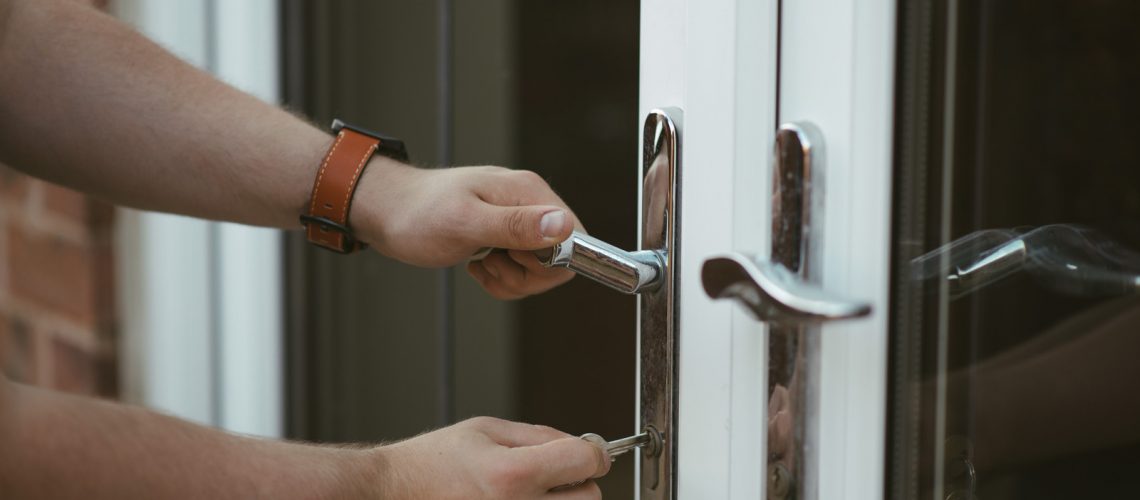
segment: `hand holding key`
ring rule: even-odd
[[[377,497],[395,499],[416,498],[478,500],[601,499],[601,491],[591,479],[605,475],[609,471],[610,463],[596,446],[550,427],[519,423],[486,417],[478,417],[404,441],[377,448],[383,467],[377,480],[382,493]],[[558,487],[569,483],[577,483],[571,487]]]
[[[659,433],[651,427],[646,427],[645,432],[632,436],[612,441],[607,441],[598,434],[591,433],[583,434],[580,438],[600,446],[605,450],[612,461],[617,457],[635,448],[644,448],[646,453],[651,456],[655,456],[659,452],[661,444],[661,438]]]
[[[605,451],[611,462],[619,456],[636,448],[643,448],[647,456],[655,456],[660,453],[663,440],[659,432],[651,426],[647,426],[642,433],[613,441],[608,441],[600,435],[592,433],[581,434],[580,439],[599,446]],[[563,491],[576,488],[585,481],[577,481],[557,487],[554,491]]]

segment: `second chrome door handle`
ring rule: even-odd
[[[822,186],[820,171],[823,166],[823,136],[811,123],[783,124],[777,131],[772,160],[771,211],[771,258],[763,260],[737,253],[714,256],[706,260],[702,267],[702,283],[707,294],[714,299],[735,299],[757,320],[783,326],[792,326],[865,316],[871,312],[871,306],[865,302],[851,300],[826,292],[820,288],[813,269],[817,264],[818,252],[813,252],[813,247],[819,244],[818,238],[822,222],[812,208],[819,209]]]
[[[635,294],[655,289],[659,286],[663,276],[664,259],[659,251],[647,250],[628,252],[588,235],[575,231],[567,240],[551,248],[535,251],[535,254],[546,267],[563,267],[568,268],[581,275],[627,294]]]
[[[757,320],[775,324],[792,324],[813,323],[866,316],[872,310],[869,304],[828,293],[819,287],[804,282],[796,275],[780,264],[772,262],[757,260],[739,253],[731,253],[712,257],[704,262],[702,270],[702,283],[707,294],[714,299],[735,299]]]

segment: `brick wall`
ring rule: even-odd
[[[0,344],[0,366],[12,380],[76,393],[114,396],[116,392],[114,297],[112,246],[113,207],[65,188],[28,177],[9,168],[0,166]]]

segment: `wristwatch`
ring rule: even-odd
[[[339,120],[333,120],[332,129],[336,137],[322,161],[314,182],[308,211],[300,216],[300,222],[305,227],[308,241],[317,246],[339,253],[347,254],[368,246],[357,239],[348,224],[348,218],[353,196],[360,176],[374,154],[380,154],[401,161],[408,161],[404,141],[347,124]]]

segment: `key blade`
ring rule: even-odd
[[[649,444],[651,438],[648,432],[609,442],[606,446],[607,453],[612,457],[618,456],[636,448]]]

